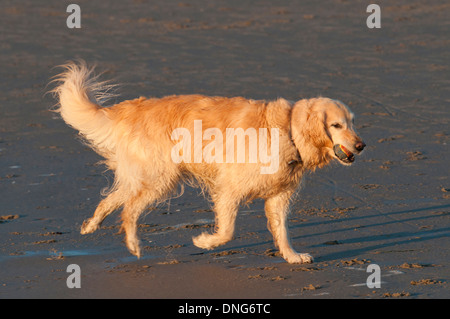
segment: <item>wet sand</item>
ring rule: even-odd
[[[118,1],[102,2],[78,1],[82,11],[82,29],[67,29],[66,5],[58,1],[5,1],[0,4],[0,214],[0,298],[390,298],[449,298],[450,225],[449,136],[449,5],[438,1],[413,1],[379,2],[382,12],[382,29],[367,29],[366,3],[362,1],[303,1],[301,5],[288,1],[232,1],[228,2],[186,1]],[[100,198],[100,190],[112,183],[111,175],[96,163],[101,159],[77,140],[76,133],[48,110],[55,102],[46,92],[49,79],[58,72],[52,68],[76,57],[97,64],[99,71],[106,71],[105,78],[122,84],[117,101],[136,97],[194,93],[262,99],[284,98],[294,100],[321,95],[345,101],[355,113],[357,129],[368,146],[351,168],[335,164],[305,177],[303,187],[293,202],[289,223],[293,245],[298,251],[312,254],[317,262],[306,265],[290,265],[277,255],[268,230],[261,200],[241,208],[234,240],[212,251],[204,251],[193,246],[191,238],[206,229],[212,229],[214,216],[199,190],[187,188],[184,195],[149,211],[140,221],[139,233],[145,255],[139,260],[129,254],[118,231],[118,214],[110,216],[95,234],[81,236],[79,232],[83,220],[91,216]],[[81,270],[81,288],[69,289],[66,284],[69,264],[78,264]],[[381,288],[367,288],[368,264],[378,264],[381,270]]]

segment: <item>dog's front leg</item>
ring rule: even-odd
[[[231,240],[233,236],[235,227],[235,222],[238,209],[238,202],[232,195],[225,192],[213,196],[216,225],[215,226],[215,232],[211,234],[204,232],[196,237],[193,238],[194,245],[200,248],[207,249],[211,249],[224,244]]]
[[[267,199],[265,203],[265,212],[268,219],[268,227],[274,238],[275,245],[278,247],[283,258],[289,263],[309,263],[313,262],[313,258],[311,255],[304,253],[297,253],[292,247],[289,238],[287,222],[287,218],[289,213],[289,200],[292,193],[290,191],[285,193],[281,193]]]

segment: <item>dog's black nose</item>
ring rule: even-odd
[[[362,151],[366,145],[365,143],[361,141],[362,142],[358,142],[355,144],[355,148],[359,151]]]

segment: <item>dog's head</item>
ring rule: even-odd
[[[311,168],[320,167],[328,163],[331,159],[335,159],[344,165],[350,165],[355,161],[355,156],[361,153],[366,145],[358,135],[354,127],[354,115],[346,105],[339,101],[326,98],[314,98],[316,99],[302,100],[295,103],[292,113],[291,124],[292,136],[304,163]]]

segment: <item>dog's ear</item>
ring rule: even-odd
[[[332,147],[332,143],[326,129],[326,115],[323,109],[317,106],[319,99],[304,99],[296,102],[292,110],[291,125],[291,129],[292,137],[304,163],[312,169],[323,166],[329,162],[328,154],[329,152],[325,147]]]
[[[312,143],[318,148],[322,148],[326,146],[331,142],[331,138],[327,132],[326,123],[326,111],[315,105],[318,104],[318,99],[312,99],[309,101],[309,105],[310,105],[305,124],[303,127],[303,134],[309,137]]]

